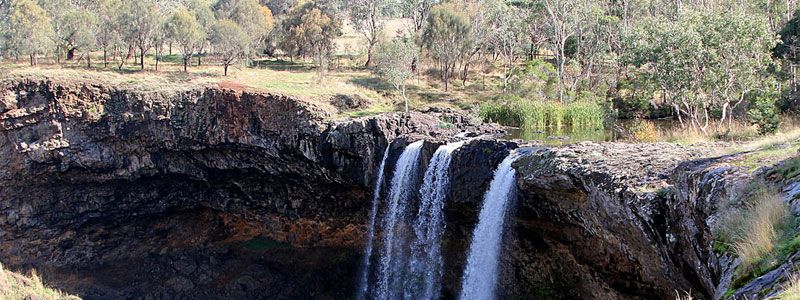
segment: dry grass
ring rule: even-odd
[[[80,300],[79,297],[68,295],[54,289],[45,286],[41,279],[33,270],[29,276],[25,276],[6,270],[0,264],[0,299],[7,300],[38,299],[36,300]]]
[[[791,214],[788,206],[777,191],[763,183],[756,183],[748,196],[739,203],[731,203],[727,213],[715,224],[714,231],[718,241],[727,244],[742,261],[737,273],[742,274],[748,274],[758,267],[761,262],[772,253],[789,224]]]
[[[778,295],[777,299],[782,300],[800,300],[800,277],[796,274],[789,274],[788,278],[789,280],[785,283],[783,287],[784,291]]]

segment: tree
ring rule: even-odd
[[[452,9],[450,5],[445,4],[438,5],[431,10],[428,19],[428,24],[423,34],[423,43],[430,52],[431,56],[438,61],[439,67],[444,85],[445,92],[449,86],[449,81],[456,67],[457,63],[467,48],[466,42],[466,38],[470,31],[470,25],[465,16]]]
[[[45,10],[32,0],[18,0],[12,2],[9,8],[7,38],[6,42],[9,48],[15,55],[24,54],[30,55],[30,65],[34,66],[38,64],[37,55],[45,53],[47,49],[51,47],[51,38],[54,34],[52,30],[50,18],[47,15]]]
[[[218,21],[214,28],[211,41],[219,55],[221,56],[224,69],[224,75],[227,76],[228,72],[228,67],[234,63],[238,58],[247,57],[250,44],[249,38],[239,25],[232,21],[227,19],[223,19]]]
[[[163,55],[165,46],[169,38],[168,23],[169,19],[165,18],[159,17],[159,21],[158,25],[151,35],[151,45],[153,46],[155,53],[155,70],[158,71],[159,62],[160,62]]]
[[[408,98],[406,94],[406,83],[413,75],[412,65],[418,53],[416,46],[405,38],[396,38],[394,40],[380,44],[376,56],[376,63],[374,71],[377,75],[384,79],[395,87],[396,91],[400,94],[404,103],[404,110],[408,113]]]
[[[98,0],[94,9],[97,15],[97,24],[95,37],[97,46],[103,50],[103,59],[104,67],[108,67],[108,49],[120,42],[120,35],[117,20],[115,16],[115,12],[119,11],[121,3],[116,0]]]
[[[355,28],[362,33],[367,42],[367,60],[364,67],[370,67],[372,62],[373,50],[383,32],[385,25],[385,18],[384,14],[387,9],[385,0],[352,0],[350,3],[350,19]]]
[[[643,21],[626,39],[626,49],[625,62],[635,66],[641,78],[658,87],[683,124],[683,117],[687,117],[691,126],[705,132],[709,125],[711,109],[721,111],[720,123],[727,118],[730,126],[732,122],[734,109],[753,92],[770,90],[771,86],[767,71],[770,64],[770,49],[775,41],[762,17],[738,12],[702,12],[685,14],[673,22],[661,17]]]
[[[194,15],[186,9],[178,9],[173,15],[167,25],[167,30],[169,38],[177,43],[181,48],[183,56],[184,72],[188,71],[188,66],[193,54],[206,40],[206,34],[203,28]]]
[[[96,15],[92,13],[87,9],[83,8],[77,8],[66,11],[62,16],[61,21],[62,27],[60,39],[62,44],[67,51],[68,55],[67,60],[73,59],[76,51],[80,51],[87,59],[87,65],[91,68],[91,62],[90,53],[95,49],[97,40],[95,36],[98,29],[98,20]]]
[[[123,13],[121,19],[121,24],[126,34],[126,40],[134,44],[139,50],[141,69],[144,69],[144,58],[147,52],[152,46],[152,34],[158,29],[160,24],[158,7],[153,0],[141,0],[137,1],[127,1],[123,9]]]
[[[492,25],[496,27],[492,31],[491,41],[492,47],[503,56],[503,66],[505,70],[503,78],[503,87],[504,93],[508,93],[508,83],[514,73],[515,63],[518,53],[522,50],[522,46],[526,41],[524,16],[521,9],[510,6],[504,3],[500,3],[494,7],[491,15],[495,20]]]
[[[203,0],[192,0],[189,4],[189,9],[194,15],[202,27],[205,33],[205,40],[199,44],[196,52],[198,53],[198,66],[201,65],[201,55],[204,51],[205,47],[209,44],[209,40],[213,32],[214,27],[216,23],[216,18],[209,1]]]
[[[261,6],[257,0],[223,0],[215,5],[216,14],[218,19],[227,19],[236,23],[248,35],[249,48],[254,49],[260,48],[273,28],[274,24],[272,13],[267,7]],[[246,51],[250,54],[255,53],[252,51]]]
[[[295,5],[297,5],[298,0],[267,0],[265,5],[276,15],[278,16],[287,14]]]
[[[313,55],[315,64],[318,71],[318,80],[322,80],[328,67],[328,63],[334,47],[333,39],[341,34],[341,23],[333,14],[330,10],[320,6],[315,2],[309,2],[293,10],[283,24],[286,35],[285,39],[295,44],[297,52],[309,52]]]
[[[583,10],[581,1],[573,0],[544,0],[544,6],[548,16],[548,25],[550,29],[550,39],[553,51],[556,61],[556,67],[559,79],[559,101],[564,102],[565,65],[567,59],[566,50],[568,41],[578,32],[578,26],[583,22],[582,13],[586,10]]]

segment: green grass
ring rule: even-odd
[[[516,98],[512,98],[503,102],[493,102],[481,104],[479,114],[484,121],[495,122],[505,125],[518,127],[528,130],[560,129],[579,130],[604,129],[605,112],[603,108],[596,103],[588,101],[581,101],[564,104],[553,101],[528,101]]]

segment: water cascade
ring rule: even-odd
[[[397,299],[398,286],[402,283],[402,275],[405,264],[403,252],[407,245],[406,233],[404,235],[405,225],[403,221],[406,217],[409,199],[415,194],[414,179],[417,172],[423,141],[417,141],[407,146],[404,150],[397,162],[391,185],[388,201],[382,221],[383,235],[383,245],[379,265],[377,286],[375,292],[375,298],[382,299]]]
[[[368,287],[368,281],[370,266],[370,260],[373,250],[373,243],[377,213],[380,200],[380,193],[383,181],[385,165],[389,154],[390,147],[387,146],[379,167],[377,177],[375,182],[373,202],[371,210],[364,256],[361,266],[361,271],[358,289],[357,299],[362,300],[365,298]]]
[[[495,171],[493,179],[488,190],[484,196],[484,200],[479,217],[479,222],[474,230],[465,269],[462,280],[462,289],[460,299],[465,300],[478,299],[482,300],[495,298],[495,292],[497,276],[498,262],[505,218],[507,212],[509,200],[513,197],[516,189],[516,173],[511,164],[520,156],[518,151],[515,151],[505,158]]]
[[[413,225],[415,240],[412,245],[404,296],[409,299],[439,299],[441,286],[440,282],[442,274],[443,262],[441,255],[441,238],[444,227],[443,210],[444,202],[448,192],[450,180],[449,175],[449,169],[453,152],[465,143],[458,142],[440,146],[436,151],[426,171],[420,193],[420,203],[417,218]]]

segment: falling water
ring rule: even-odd
[[[398,298],[396,294],[405,262],[403,260],[402,251],[406,243],[402,228],[406,214],[408,201],[414,194],[414,179],[417,172],[423,141],[417,141],[407,146],[397,161],[389,195],[386,211],[383,217],[382,224],[384,230],[383,249],[380,260],[378,281],[375,299],[393,299]]]
[[[416,238],[412,246],[404,297],[408,299],[438,299],[440,292],[440,283],[443,265],[440,246],[444,223],[442,211],[449,186],[449,168],[453,152],[465,143],[459,142],[440,146],[435,153],[425,173],[423,184],[420,190],[421,200],[416,221],[413,226]]]
[[[387,146],[379,167],[374,189],[373,203],[371,209],[369,225],[364,257],[361,266],[361,277],[359,283],[357,298],[359,300],[365,299],[368,286],[368,276],[370,268],[370,261],[373,250],[373,243],[375,228],[375,224],[380,198],[381,187],[383,182],[384,170],[390,147]]]
[[[513,195],[516,188],[515,177],[516,173],[511,164],[519,157],[519,153],[515,151],[502,161],[498,167],[488,190],[484,196],[484,202],[479,217],[479,222],[474,230],[466,267],[462,278],[462,290],[460,299],[464,300],[481,299],[479,300],[494,299],[495,293],[500,245],[508,201]]]

